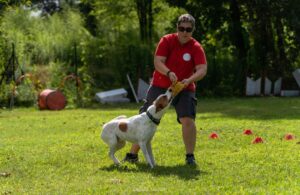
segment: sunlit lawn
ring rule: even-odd
[[[108,148],[99,137],[102,124],[119,115],[123,114],[131,116],[136,114],[140,105],[135,104],[117,105],[100,105],[92,109],[66,109],[62,111],[40,111],[35,108],[16,108],[11,111],[4,109],[0,110],[0,194],[99,194],[103,193],[118,194],[152,193],[165,194],[227,194],[299,194],[300,190],[300,98],[247,98],[243,99],[198,99],[197,132],[197,144],[195,154],[198,164],[196,168],[186,166],[184,160],[184,147],[182,142],[180,125],[176,121],[176,116],[173,108],[169,110],[162,120],[153,141],[153,150],[157,165],[154,169],[150,169],[146,163],[144,158],[140,153],[140,162],[136,164],[126,163],[119,167],[113,166],[112,161],[107,157]],[[125,148],[117,153],[117,158],[122,159],[131,147],[128,143]],[[282,139],[286,133],[291,133],[297,136],[295,140],[287,141]],[[251,144],[255,136],[261,136],[265,141],[261,144]],[[215,132],[219,135],[219,139],[208,139],[211,132]],[[251,129],[255,135],[243,135],[244,129]]]

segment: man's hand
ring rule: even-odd
[[[174,84],[176,83],[178,79],[175,73],[173,72],[169,72],[168,75],[169,78],[173,85]]]
[[[201,65],[197,65],[195,69],[196,69],[195,73],[190,77],[186,79],[184,79],[181,81],[185,86],[186,87],[191,83],[195,82],[202,79],[206,74],[207,72],[207,65],[205,64]]]
[[[184,79],[180,82],[185,85],[183,86],[186,87],[192,82],[190,79]]]

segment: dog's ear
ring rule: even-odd
[[[162,104],[157,104],[156,107],[156,113],[162,110],[164,107]]]
[[[160,111],[166,107],[168,103],[168,99],[166,95],[161,95],[154,103],[156,107],[156,113]]]

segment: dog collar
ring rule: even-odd
[[[160,121],[160,119],[158,119],[154,118],[148,111],[146,113],[150,120],[157,125],[159,125]]]

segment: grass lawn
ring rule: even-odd
[[[107,156],[108,148],[102,141],[99,136],[102,124],[119,115],[123,114],[131,116],[136,114],[140,105],[135,104],[117,105],[100,105],[96,108],[90,109],[66,109],[62,111],[40,111],[35,108],[16,108],[12,111],[4,109],[0,110],[0,194],[140,194],[204,194],[300,194],[300,98],[271,98],[217,99],[198,99],[197,130],[197,142],[195,154],[199,166],[194,168],[185,165],[185,156],[184,147],[181,136],[181,127],[176,121],[176,116],[173,108],[169,109],[160,124],[152,142],[154,155],[157,165],[154,169],[150,169],[146,163],[142,153],[140,153],[140,162],[136,164],[123,163],[120,167],[113,166],[111,159]],[[127,144],[123,150],[117,152],[117,158],[122,159],[129,150],[131,144]],[[255,136],[261,136],[265,142],[257,145],[251,143]],[[295,135],[296,139],[288,141],[282,139],[287,132]],[[208,139],[211,132],[215,132],[219,135],[219,139]],[[244,129],[251,129],[255,135],[243,135]]]

